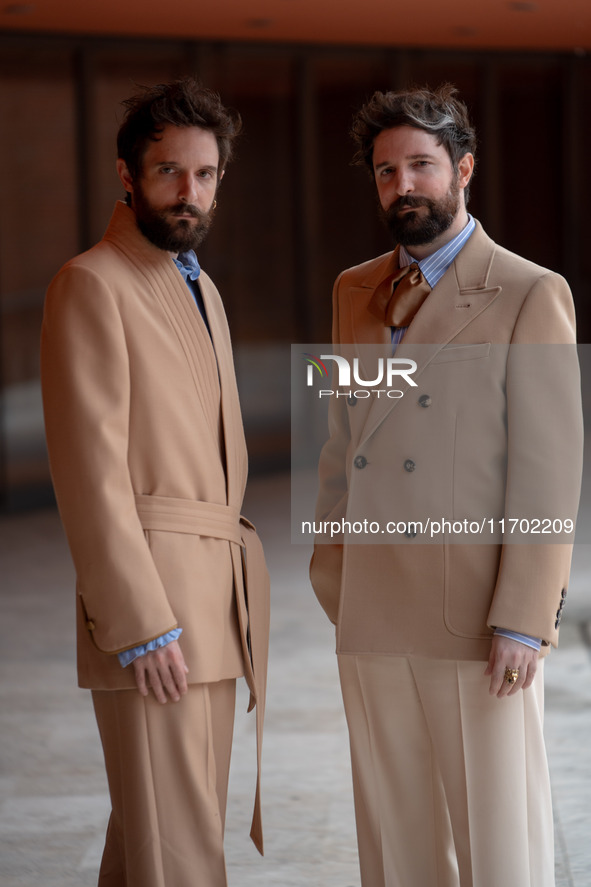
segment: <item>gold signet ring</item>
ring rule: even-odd
[[[519,668],[512,668],[506,667],[504,674],[504,679],[507,683],[512,685],[518,680],[519,674]]]

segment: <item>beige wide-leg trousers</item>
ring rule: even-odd
[[[543,734],[543,662],[539,666],[533,686],[526,691],[501,700],[488,694],[489,679],[483,676],[486,663],[445,661],[411,657],[340,655],[338,664],[350,737],[356,817],[362,883],[363,887],[554,887],[554,848],[550,786]]]
[[[143,698],[137,690],[93,691],[93,701],[103,747],[112,807],[99,879],[99,887],[227,887],[223,845],[224,823],[235,706],[235,683],[233,679],[209,684],[190,685],[188,692],[178,703],[159,704],[152,695]]]

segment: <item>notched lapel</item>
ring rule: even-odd
[[[379,345],[391,343],[391,329],[387,326],[368,310],[369,303],[375,289],[364,286],[353,286],[344,295],[341,310],[342,315],[341,332],[341,342],[346,343]]]
[[[488,286],[488,279],[496,245],[485,233],[477,221],[476,228],[466,244],[419,310],[404,338],[404,343],[439,344],[441,348],[457,335],[496,299],[501,291],[499,286]]]
[[[339,342],[345,344],[361,344],[386,345],[391,342],[391,329],[367,309],[376,287],[398,266],[398,247],[393,252],[383,255],[372,263],[372,269],[358,278],[359,282],[355,285],[344,286],[339,294]]]
[[[485,233],[477,221],[476,228],[468,242],[439,282],[433,289],[417,313],[396,351],[396,358],[411,358],[418,364],[412,378],[416,381],[442,348],[450,342],[476,318],[494,302],[502,290],[501,286],[488,286],[488,277],[496,245]],[[367,439],[397,404],[412,393],[413,387],[402,381],[398,388],[403,391],[403,397],[397,399],[377,397],[369,408],[360,443]],[[368,304],[373,291],[366,296]]]
[[[501,290],[501,286],[477,288],[459,288],[452,268],[447,273],[432,291],[419,310],[403,339],[404,344],[437,344],[442,347],[455,337],[497,298]]]

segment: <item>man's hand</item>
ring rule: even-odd
[[[526,689],[532,684],[536,671],[539,653],[532,648],[518,641],[499,635],[493,637],[490,657],[484,674],[491,677],[489,693],[500,698],[515,694],[522,689]],[[511,669],[519,669],[519,675],[517,681],[513,684],[509,684],[505,679],[505,671],[507,667]]]
[[[187,683],[186,676],[188,670],[178,641],[173,641],[157,650],[149,652],[135,659],[132,664],[134,668],[137,687],[142,696],[147,696],[151,687],[157,701],[163,704],[167,703],[167,693],[173,701],[178,702],[187,691]]]

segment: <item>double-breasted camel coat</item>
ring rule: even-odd
[[[337,629],[337,652],[414,655],[445,659],[488,660],[494,626],[543,638],[543,652],[556,643],[569,574],[573,534],[564,532],[565,521],[576,521],[582,464],[582,413],[572,297],[564,279],[495,245],[478,223],[473,234],[419,310],[396,351],[396,358],[415,359],[414,388],[401,376],[396,383],[402,397],[333,397],[329,408],[330,437],[321,454],[317,520],[374,520],[383,528],[387,521],[484,521],[482,534],[457,536],[427,533],[350,537],[347,545],[332,544],[327,536],[316,545],[310,573],[317,596]],[[334,286],[333,343],[359,359],[365,380],[375,378],[375,345],[391,354],[390,331],[367,308],[376,286],[399,266],[397,250],[343,272]],[[549,520],[554,521],[551,534],[534,532]]]

